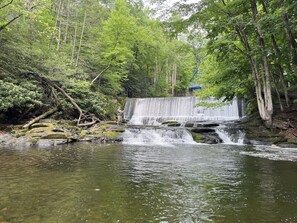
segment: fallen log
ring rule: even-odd
[[[50,115],[57,111],[58,109],[59,108],[55,107],[51,109],[37,117],[32,120],[23,126],[23,128],[28,128],[33,124],[44,118],[45,118]]]
[[[63,96],[66,97],[79,113],[79,117],[77,122],[77,126],[91,126],[100,121],[94,114],[91,114],[87,112],[84,112],[72,97],[61,87],[56,83],[47,78],[34,73],[28,73],[31,74],[38,78],[40,82],[42,82],[59,92],[62,93]],[[53,96],[55,99],[56,105],[58,100],[57,95],[54,94],[54,90],[53,92]],[[103,72],[108,69],[108,67],[103,71],[101,72]]]

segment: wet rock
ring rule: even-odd
[[[192,128],[194,125],[194,123],[190,123],[188,121],[185,125],[186,128]]]
[[[196,127],[201,128],[207,128],[216,127],[220,125],[217,123],[196,123]]]
[[[67,139],[40,139],[34,144],[40,147],[47,147],[54,146],[62,144],[65,144],[70,142],[73,140]]]
[[[0,134],[0,145],[9,145],[15,143],[16,139],[16,138],[11,135],[12,134],[5,133],[4,134]]]
[[[66,133],[61,133],[51,132],[46,134],[45,134],[40,138],[45,139],[70,139],[71,137],[72,136]]]
[[[191,133],[193,137],[194,141],[198,142],[198,143],[215,144],[222,143],[222,138],[221,140],[217,133],[213,132],[209,132],[205,133],[206,132],[200,133],[194,132],[192,129]]]
[[[214,129],[206,128],[194,128],[190,131],[197,133],[213,133],[216,131]]]
[[[173,127],[177,127],[181,125],[178,121],[174,120],[167,120],[163,122],[162,121],[161,125],[165,125]]]
[[[170,127],[178,127],[182,125],[179,123],[168,123],[167,126]]]
[[[216,144],[221,143],[223,142],[221,138],[219,137],[217,133],[210,133],[212,134],[204,135],[205,137],[203,141],[203,143],[212,144]]]

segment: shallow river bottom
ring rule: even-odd
[[[111,223],[115,222],[134,223],[156,222],[160,223],[183,222],[224,222],[229,223],[246,222],[250,223],[257,222],[297,222],[297,149],[285,149],[262,147],[251,147],[231,145],[174,145],[168,146],[154,145],[150,146],[138,145],[103,145],[83,143],[79,143],[51,148],[30,148],[24,149],[0,148],[0,222],[50,222],[57,223],[94,222]]]

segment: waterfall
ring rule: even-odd
[[[242,130],[234,128],[234,126],[232,127],[230,127],[223,125],[218,126],[215,130],[218,135],[222,140],[224,144],[229,144],[244,145],[245,138],[245,134]]]
[[[130,125],[160,125],[163,121],[170,120],[175,120],[181,122],[185,122],[190,121],[194,122],[201,121],[223,121],[236,120],[240,118],[243,113],[242,103],[239,100],[235,99],[233,101],[225,103],[223,106],[208,108],[200,106],[195,105],[201,102],[212,103],[221,103],[223,100],[218,100],[210,99],[206,101],[202,101],[195,97],[191,96],[189,97],[175,97],[153,98],[128,98],[125,107],[124,117]]]
[[[224,121],[231,121],[240,119],[244,114],[244,107],[242,101],[235,99],[230,102],[223,103],[223,100],[217,100],[211,99],[202,101],[196,97],[190,96],[188,97],[174,97],[152,98],[128,98],[124,110],[124,118],[130,126],[123,134],[123,144],[157,144],[168,145],[183,143],[195,143],[190,132],[186,128],[185,126],[193,126],[188,128],[194,129],[203,135],[203,133],[210,135],[206,130],[210,129],[212,133],[212,137],[218,137],[222,139],[225,144],[243,144],[244,138],[243,132],[239,130],[233,131],[233,127],[217,126]],[[182,127],[173,128],[160,125],[166,121],[172,124],[176,121]],[[196,106],[197,104],[201,105],[205,103],[214,104],[218,104],[221,106],[211,107]],[[213,138],[204,136],[207,140],[211,139],[213,142]]]
[[[195,143],[191,135],[186,129],[182,128],[155,128],[150,127],[146,128],[126,128],[124,135],[124,139],[123,143],[126,144],[141,144],[164,145],[168,145],[184,143],[188,144]]]

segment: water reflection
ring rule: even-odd
[[[297,203],[297,162],[269,160],[248,155],[255,149],[244,147],[225,145],[178,145],[174,147],[117,145],[74,144],[65,146],[46,149],[32,148],[24,150],[0,149],[0,222],[156,222],[292,222],[297,221],[296,213]]]

